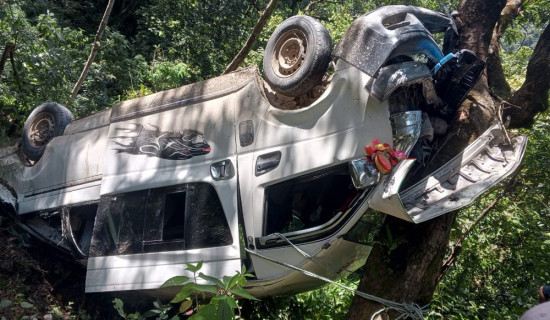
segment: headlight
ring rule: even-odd
[[[349,162],[350,174],[354,185],[356,189],[363,189],[377,184],[380,178],[380,174],[378,170],[374,164],[364,158],[360,159],[356,159]]]
[[[416,143],[420,134],[422,125],[422,111],[406,111],[408,112],[398,113],[390,116],[390,120],[392,128],[393,142],[395,150],[403,151],[408,156],[413,147]]]

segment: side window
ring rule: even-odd
[[[75,250],[83,257],[88,256],[95,218],[98,207],[98,203],[89,203],[89,204],[73,206],[68,208],[65,212],[66,215],[64,223],[70,242]]]
[[[100,200],[91,242],[89,257],[123,254],[137,253],[142,251],[142,238],[146,199],[147,199],[148,190],[145,190],[123,194],[102,196]]]
[[[183,250],[223,246],[232,244],[232,236],[219,198],[212,185],[205,183],[192,183],[177,186],[152,189],[111,196],[105,196],[101,201],[91,246],[90,256],[95,256]]]
[[[266,195],[264,237],[273,233],[288,233],[306,230],[326,224],[343,213],[358,194],[351,181],[346,164],[314,173],[302,176],[267,187],[265,191]]]

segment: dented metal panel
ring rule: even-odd
[[[515,171],[518,167],[524,154],[528,138],[524,136],[518,136],[508,141],[506,133],[501,124],[495,124],[479,137],[460,154],[431,174],[406,190],[399,192],[400,186],[404,179],[414,160],[405,160],[375,188],[369,199],[369,204],[372,208],[408,221],[419,223],[468,205],[480,195]]]
[[[372,77],[376,76],[380,68],[384,66],[387,61],[394,57],[401,56],[413,57],[418,54],[423,54],[434,61],[438,62],[444,56],[435,42],[430,32],[442,32],[452,25],[451,20],[444,15],[427,9],[410,6],[396,5],[394,6],[386,6],[357,18],[348,29],[334,51],[333,56],[344,60],[366,73]]]

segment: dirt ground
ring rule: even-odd
[[[21,230],[11,218],[0,215],[0,320],[25,319],[122,319],[114,308],[112,301],[116,296],[124,300],[125,310],[130,313],[146,306],[152,307],[152,299],[138,294],[84,294],[85,272],[85,267],[80,263],[72,261],[70,257],[58,252],[54,248],[35,239]]]

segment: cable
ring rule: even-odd
[[[247,248],[245,250],[250,254],[291,269],[302,273],[306,275],[325,282],[333,284],[351,292],[361,297],[381,304],[387,307],[388,310],[394,310],[401,314],[396,320],[410,318],[414,320],[423,320],[428,311],[427,306],[421,307],[415,303],[398,303],[378,297],[359,291],[314,273],[300,268],[290,264],[279,261],[273,259],[252,251]],[[380,313],[387,309],[382,309],[373,315],[373,317]],[[298,247],[297,249],[301,251]]]

